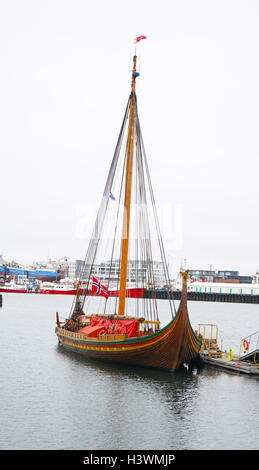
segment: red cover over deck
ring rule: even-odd
[[[138,326],[139,322],[137,319],[127,320],[121,319],[123,320],[117,320],[106,318],[100,318],[96,316],[92,316],[91,321],[91,325],[86,326],[77,331],[79,333],[83,333],[90,337],[96,337],[101,334],[127,334],[128,337],[135,337],[138,330]]]
[[[90,337],[96,337],[103,332],[105,332],[105,331],[104,327],[100,325],[95,325],[97,326],[86,326],[77,331],[79,332],[77,333],[81,333],[85,334]]]
[[[91,325],[93,326],[98,325],[102,325],[105,329],[105,333],[108,334],[127,334],[129,338],[130,337],[136,337],[136,335],[138,328],[139,322],[137,319],[129,320],[125,320],[123,319],[119,320],[115,320],[107,318],[100,318],[96,316],[92,317]]]

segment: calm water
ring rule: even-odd
[[[200,371],[170,373],[123,366],[115,366],[83,359],[58,347],[54,331],[56,310],[65,316],[71,305],[72,297],[62,296],[7,294],[3,296],[3,306],[0,310],[1,319],[0,338],[1,343],[0,356],[1,401],[0,416],[0,449],[28,449],[32,450],[79,449],[129,450],[138,449],[188,450],[197,449],[258,449],[259,417],[258,399],[259,379],[206,368]],[[238,352],[241,337],[259,330],[259,305],[189,302],[189,311],[192,324],[195,329],[199,323],[217,323],[223,336],[223,349],[232,347]],[[169,319],[165,311],[166,301],[160,301],[163,323]]]

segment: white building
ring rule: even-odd
[[[161,261],[153,261],[151,266],[146,263],[146,262],[138,260],[128,260],[127,283],[133,285],[146,286],[151,283],[153,277],[154,281],[154,287],[163,287],[165,284],[165,278],[163,264]],[[98,265],[93,265],[91,269],[91,275],[97,277],[99,281],[107,282],[108,278],[112,282],[117,283],[120,276],[120,259],[115,259],[117,260],[103,262]],[[81,274],[73,267],[73,263],[68,263],[71,264],[71,269],[69,272],[77,277]],[[88,266],[84,273],[84,278],[89,278],[90,266]],[[68,277],[71,277],[70,273]]]
[[[244,283],[220,283],[198,282],[194,282],[192,283],[188,283],[188,291],[199,292],[216,293],[239,294],[244,294],[259,295],[259,284],[251,283],[252,284]]]
[[[72,279],[76,279],[77,278],[76,271],[76,261],[72,262],[68,262],[68,277]]]

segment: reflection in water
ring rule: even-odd
[[[105,448],[105,442],[112,444],[117,448],[128,448],[130,435],[130,441],[134,443],[133,448],[147,448],[148,441],[152,447],[163,448],[170,448],[172,437],[175,433],[177,422],[186,421],[186,410],[193,408],[199,396],[198,385],[198,368],[191,370],[182,369],[173,373],[145,368],[112,364],[84,358],[58,347],[58,352],[71,361],[82,381],[82,374],[94,380],[96,385],[93,397],[90,401],[93,405],[89,411],[99,418],[98,407],[102,406],[101,418],[103,425],[103,441],[96,443],[99,448]],[[156,441],[153,437],[158,434],[163,437],[163,441]],[[97,390],[105,382],[105,389]],[[68,380],[73,380],[74,374],[72,370],[72,375]]]
[[[1,312],[2,324],[0,331],[1,359],[0,418],[1,422],[0,449],[116,449],[169,449],[258,449],[259,416],[258,401],[259,380],[251,377],[235,375],[208,367],[202,369],[180,370],[174,373],[137,367],[111,364],[87,359],[58,347],[55,332],[55,311],[66,312],[70,307],[70,300],[62,296],[20,296],[9,294],[5,298]],[[254,326],[258,320],[257,306],[216,305],[205,305],[197,302],[190,305],[192,324],[212,322],[219,323],[227,317],[225,332],[229,332],[232,347],[232,334],[241,338],[244,319]]]
[[[237,429],[239,417],[238,410],[240,406],[248,405],[242,394],[235,399],[234,394],[242,377],[230,375],[226,372],[211,368],[194,368],[190,370],[183,368],[174,373],[126,365],[116,365],[85,358],[57,347],[58,354],[71,364],[67,368],[66,386],[70,390],[74,391],[74,381],[77,380],[81,390],[85,387],[85,399],[89,406],[82,405],[79,414],[74,412],[70,419],[76,429],[83,431],[72,437],[74,448],[80,448],[84,442],[84,448],[108,449],[208,449],[245,448],[244,438],[249,448],[253,448],[253,443],[241,433],[242,438],[238,441],[233,439],[233,430]],[[252,414],[253,404],[249,403],[250,425],[255,422]],[[255,393],[254,388],[250,393]]]

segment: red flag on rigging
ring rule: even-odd
[[[140,36],[135,38],[134,42],[136,43],[143,39],[147,39],[147,36],[142,35]]]
[[[93,277],[92,280],[92,290],[95,294],[105,296],[103,297],[108,298],[109,296],[109,291],[105,286],[100,283],[97,278]]]

